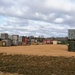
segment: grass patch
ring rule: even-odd
[[[17,73],[27,75],[75,75],[75,57],[60,57],[46,56],[35,56],[21,55],[9,55],[1,53],[0,54],[0,71],[4,72]]]

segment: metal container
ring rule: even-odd
[[[12,40],[17,41],[19,40],[19,35],[12,35]]]
[[[35,39],[31,39],[31,42],[35,42]]]
[[[51,39],[50,44],[53,44],[53,41]]]
[[[22,42],[22,36],[20,36],[18,40],[20,42]]]
[[[69,29],[68,32],[68,39],[75,39],[75,29]]]
[[[0,46],[2,47],[6,46],[6,42],[4,41],[0,41]]]
[[[57,41],[53,41],[53,44],[57,44]]]
[[[29,41],[27,42],[31,42],[31,39],[28,38],[27,40]]]
[[[7,40],[3,40],[1,41],[5,41],[6,45],[4,46],[11,46],[12,45],[12,41],[9,39],[5,39]]]
[[[35,42],[38,42],[38,40],[35,40]]]
[[[1,39],[8,39],[8,34],[6,33],[2,33],[1,35]]]
[[[75,41],[68,41],[68,51],[74,51],[75,53]]]
[[[19,46],[22,45],[22,44],[23,43],[18,41],[18,44]]]
[[[45,41],[48,43],[46,44],[50,44],[51,41],[49,40]]]
[[[8,38],[12,40],[12,35],[8,35],[10,36]]]
[[[27,45],[31,45],[31,43],[32,42],[28,41]]]
[[[23,42],[27,43],[28,41],[27,37],[22,37],[22,42]]]
[[[39,41],[37,42],[43,42],[44,39],[40,38],[36,39]]]
[[[18,41],[17,40],[13,40],[12,43],[13,46],[18,46]]]
[[[43,39],[43,44],[52,44],[52,41],[48,39],[44,40]]]

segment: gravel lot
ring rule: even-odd
[[[14,54],[18,54],[29,55],[33,55],[44,56],[42,55],[51,56],[64,56],[68,57],[75,56],[75,52],[69,52],[68,49],[67,45],[31,45],[29,46],[18,46],[4,47],[0,47],[0,53]]]

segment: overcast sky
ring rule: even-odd
[[[68,32],[68,29],[74,29],[75,27],[75,0],[0,0],[0,33],[4,33],[5,32],[11,34],[15,34],[31,36],[32,35],[37,36],[52,37],[52,36],[56,37],[58,36],[62,37],[67,36]]]

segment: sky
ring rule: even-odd
[[[17,34],[23,36],[23,35],[28,36],[34,36],[38,37],[36,36],[52,37],[64,37],[68,36],[68,29],[74,29],[75,27],[75,0],[0,0],[0,33],[8,33],[10,35]]]

